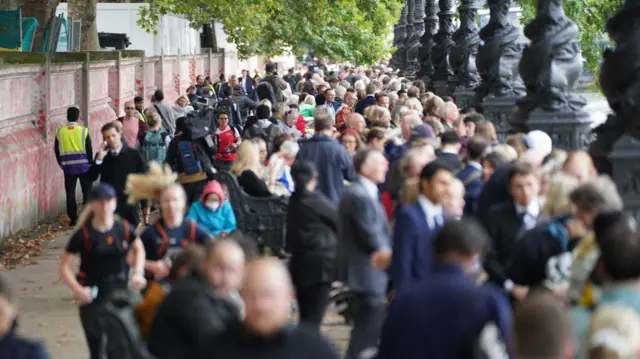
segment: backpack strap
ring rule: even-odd
[[[86,226],[86,224],[83,224],[81,228],[83,235],[83,250],[84,254],[88,256],[90,252],[91,248],[91,244],[88,230]]]
[[[191,242],[195,242],[196,240],[196,232],[197,226],[195,221],[191,220],[190,221],[190,226],[189,241]]]
[[[160,246],[157,253],[159,257],[163,257],[167,250],[168,244],[169,241],[166,233],[162,227],[159,220],[157,220],[154,224],[154,226],[160,235],[162,239]]]

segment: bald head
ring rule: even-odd
[[[241,285],[244,274],[245,261],[245,257],[243,249],[235,240],[229,239],[223,239],[218,241],[214,244],[208,257],[203,264],[204,270],[208,279],[212,285],[219,293],[226,294],[239,289]]]
[[[563,171],[567,174],[576,178],[581,182],[584,182],[590,178],[597,175],[597,170],[596,170],[591,157],[586,151],[576,151],[570,153],[565,161],[563,165]]]
[[[357,113],[354,112],[347,116],[346,123],[347,121],[347,127],[352,129],[359,133],[362,133],[366,127],[366,123],[364,118],[361,114]]]
[[[244,283],[242,293],[246,308],[245,325],[250,328],[253,332],[264,335],[269,335],[278,331],[288,323],[294,294],[291,279],[287,268],[280,260],[273,258],[259,258],[248,264]]]

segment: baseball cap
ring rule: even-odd
[[[426,138],[427,139],[431,139],[435,137],[432,127],[426,124],[422,124],[413,128],[412,132],[411,133],[411,140],[422,139]]]
[[[110,185],[105,183],[101,183],[92,189],[88,197],[88,201],[94,201],[108,199],[117,197],[115,189]]]
[[[543,131],[539,130],[534,130],[527,133],[524,138],[525,145],[531,150],[538,152],[544,157],[551,153],[553,149],[553,145],[550,136]]]

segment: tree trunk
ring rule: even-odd
[[[48,22],[53,12],[60,2],[59,0],[20,0],[19,4],[22,11],[22,17],[33,17],[37,18],[39,25],[34,37],[33,50],[35,52],[40,52],[42,47],[42,43]]]
[[[0,0],[0,10],[6,11],[9,10],[14,10],[18,8],[18,4],[19,5],[17,0]]]
[[[96,20],[97,14],[97,0],[68,0],[68,13],[71,18],[75,20],[79,20],[82,22],[81,35],[81,40],[80,42],[82,51],[95,51],[100,50]]]

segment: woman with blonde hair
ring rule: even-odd
[[[304,100],[299,106],[299,111],[302,116],[306,119],[307,118],[312,118],[313,116],[313,111],[316,107],[316,102],[314,96],[310,95],[306,95],[308,96],[305,96]]]
[[[231,174],[237,177],[238,182],[240,186],[248,195],[256,197],[268,197],[272,195],[266,184],[261,178],[262,171],[260,161],[260,150],[257,144],[252,141],[243,141],[236,151],[236,159],[231,168]]]
[[[72,292],[78,301],[80,319],[88,345],[91,359],[98,359],[104,356],[103,338],[106,333],[101,325],[98,314],[111,294],[119,290],[125,290],[129,287],[138,290],[147,285],[144,277],[145,247],[135,233],[135,228],[125,220],[120,220],[115,217],[117,198],[116,190],[110,184],[102,183],[90,191],[88,198],[88,202],[78,220],[77,226],[68,243],[59,263],[59,276]],[[80,259],[79,272],[75,276],[76,258]]]
[[[525,135],[524,133],[520,133],[509,136],[505,142],[508,146],[509,145],[515,149],[517,153],[518,157],[523,153],[527,151],[527,148],[524,141]]]
[[[495,127],[490,121],[486,120],[479,120],[475,125],[474,136],[479,136],[485,138],[490,143],[492,147],[499,144],[499,143]]]
[[[640,357],[640,317],[634,308],[620,305],[610,304],[599,306],[592,315],[590,321],[585,346],[586,358],[591,359],[634,359]]]
[[[371,122],[371,127],[379,127],[387,129],[392,127],[392,119],[391,114],[387,108],[380,106],[369,106],[365,111],[369,110],[369,118],[368,118]]]
[[[175,104],[173,107],[173,110],[175,114],[175,118],[186,117],[188,113],[189,113],[195,110],[194,109],[190,104],[189,106],[189,100],[187,96],[185,95],[181,95],[176,99]]]
[[[403,105],[407,107],[410,110],[414,110],[418,112],[419,113],[423,113],[423,107],[418,98],[409,98],[405,100]]]

